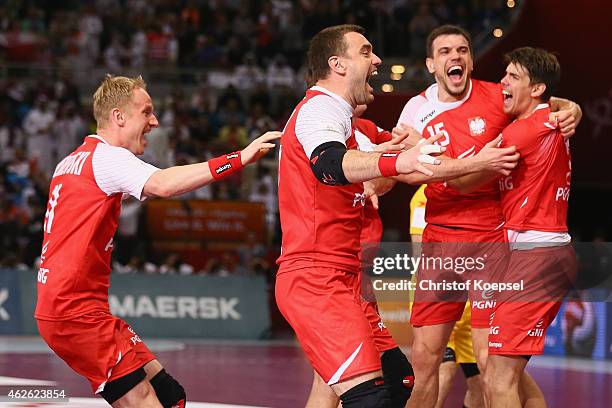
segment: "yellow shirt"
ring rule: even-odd
[[[410,202],[410,234],[422,235],[424,229],[426,225],[425,216],[425,209],[427,200],[424,191],[427,184],[422,184],[419,188],[414,194]]]

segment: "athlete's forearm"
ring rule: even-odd
[[[342,169],[347,180],[351,183],[355,183],[367,181],[376,178],[381,177],[381,173],[378,166],[378,161],[381,154],[374,152],[363,152],[351,149],[346,152],[343,158],[342,165]]]
[[[484,171],[475,173],[448,180],[448,185],[452,187],[456,190],[461,194],[466,194],[476,190],[476,189],[485,184],[500,177],[500,175],[495,172]]]
[[[582,112],[581,108],[578,103],[574,102],[570,100],[558,97],[552,96],[549,101],[550,107],[552,112],[565,111],[570,112],[575,119],[577,123],[581,120],[582,116]]]
[[[152,174],[145,184],[143,191],[144,195],[151,197],[162,197],[164,198],[171,197],[195,190],[210,183],[214,180],[207,162],[181,166],[176,166],[161,170],[159,170]]]
[[[556,125],[560,129],[563,136],[567,138],[573,136],[577,127],[582,119],[582,110],[578,104],[569,100],[561,98],[551,97],[549,102],[551,109],[550,121]]]
[[[395,179],[408,184],[424,184],[433,182],[446,181],[459,177],[478,172],[484,170],[482,163],[474,156],[462,159],[454,159],[444,156],[440,156],[441,163],[435,166],[425,164],[424,166],[435,172],[433,176],[428,176],[422,173],[415,172],[410,174],[396,176]]]

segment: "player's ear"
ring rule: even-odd
[[[534,98],[539,98],[544,93],[546,89],[546,85],[543,83],[537,83],[532,85],[531,86],[531,97]]]
[[[427,57],[425,63],[429,73],[434,74],[435,70],[435,68],[433,58]]]
[[[346,72],[346,68],[344,63],[340,57],[338,56],[331,56],[328,60],[328,64],[331,70],[340,74],[344,74]]]
[[[113,108],[115,109],[112,109],[110,114],[111,116],[111,120],[116,124],[121,127],[124,126],[125,122],[124,114],[117,108]]]

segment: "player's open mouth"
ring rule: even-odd
[[[373,87],[371,86],[370,81],[373,76],[378,75],[378,73],[377,69],[374,69],[373,71],[369,73],[369,74],[366,78],[366,85],[371,89],[369,90],[373,91]]]
[[[462,80],[464,72],[464,68],[459,65],[454,65],[447,69],[447,75],[453,84],[460,84]]]
[[[502,92],[504,100],[504,104],[509,104],[513,97],[513,96],[510,92],[506,90],[502,90]]]

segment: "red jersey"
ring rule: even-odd
[[[373,122],[369,120],[361,118],[357,118],[353,120],[353,124],[355,131],[355,136],[360,150],[370,150],[361,146],[368,146],[368,141],[372,144],[377,145],[391,140],[392,136],[390,132],[380,128]],[[367,243],[371,244],[380,242],[383,231],[383,226],[378,211],[373,206],[370,200],[367,200],[364,209],[364,217],[360,240],[363,243]],[[366,140],[361,138],[368,138]]]
[[[360,235],[362,227],[362,214],[365,201],[363,194],[363,185],[359,183],[342,186],[326,185],[316,178],[311,168],[310,157],[316,147],[326,142],[335,141],[345,144],[349,149],[357,147],[351,123],[352,107],[340,97],[321,87],[314,87],[308,90],[303,100],[298,104],[283,131],[279,164],[279,207],[282,232],[282,244],[281,255],[277,261],[281,272],[312,267],[330,267],[357,272],[359,269]]]
[[[519,164],[510,176],[499,180],[499,187],[501,191],[501,203],[506,221],[505,228],[520,231],[567,232],[567,215],[571,174],[571,160],[568,141],[563,138],[556,127],[548,122],[550,111],[548,104],[540,104],[529,117],[514,122],[503,131],[503,144],[507,146],[515,145],[520,153]]]
[[[96,311],[109,312],[108,295],[111,253],[121,207],[122,191],[140,199],[143,186],[153,172],[158,169],[138,159],[126,149],[109,145],[99,136],[93,135],[86,138],[84,143],[57,165],[51,181],[49,199],[45,216],[43,246],[37,286],[38,296],[35,318],[45,320],[65,320]]]
[[[392,136],[391,132],[385,130],[379,127],[373,122],[367,119],[361,118],[355,118],[353,121],[353,125],[355,129],[357,138],[359,143],[358,132],[362,134],[368,138],[373,144],[377,145],[391,140]]]
[[[498,136],[512,120],[503,111],[503,99],[501,85],[477,80],[470,80],[468,94],[460,101],[446,103],[438,100],[438,85],[434,84],[421,94],[410,99],[404,108],[398,122],[410,125],[427,138],[440,132],[445,136],[437,143],[447,148],[445,154],[453,158],[464,158],[477,154],[484,145]],[[427,223],[443,226],[482,231],[490,231],[501,227],[503,220],[497,181],[494,181],[469,194],[461,194],[445,183],[429,183],[425,191],[427,199],[426,218]]]

